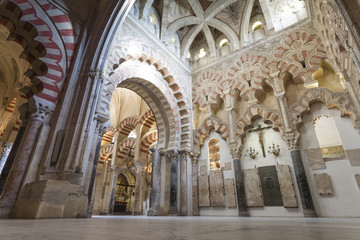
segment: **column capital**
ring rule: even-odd
[[[101,137],[106,133],[107,129],[108,128],[104,126],[104,123],[98,120],[96,120],[95,134],[98,134],[99,137]]]
[[[20,118],[22,122],[25,122],[31,119],[31,120],[35,120],[43,122],[48,122],[54,112],[50,107],[38,102],[37,101],[36,103],[34,99],[29,99],[29,101],[18,108],[20,113]]]
[[[121,167],[117,166],[111,166],[111,170],[118,175],[118,173],[119,175],[121,171]]]
[[[199,160],[198,157],[194,156],[192,156],[191,161],[192,161],[192,165],[197,165]]]
[[[275,92],[274,94],[277,98],[282,99],[285,97],[285,91],[280,91],[282,92]]]
[[[243,145],[240,143],[239,145],[238,143],[234,141],[229,144],[230,146],[230,153],[233,159],[233,160],[238,159],[240,159],[242,150],[243,149]]]
[[[9,142],[7,142],[3,144],[3,155],[9,155],[12,147],[13,145],[13,143]]]
[[[142,161],[135,161],[135,165],[136,169],[137,172],[141,172],[145,170],[146,168],[146,163]]]
[[[169,150],[165,152],[164,151],[164,155],[167,156],[165,157],[171,160],[172,161],[178,161],[179,152],[176,150]]]
[[[186,162],[187,160],[188,154],[190,157],[190,153],[187,151],[179,151],[180,159],[181,162]]]
[[[286,134],[285,138],[288,146],[288,149],[291,151],[299,150],[299,141],[298,134],[295,134],[295,132],[289,132],[291,133],[286,133]]]

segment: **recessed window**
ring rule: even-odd
[[[210,170],[219,170],[221,169],[220,158],[220,151],[219,140],[215,138],[214,138],[210,140],[208,144],[209,150],[209,156],[210,166]]]
[[[331,116],[323,114],[318,116],[313,120],[313,124],[315,131],[319,144],[323,158],[326,160],[343,159],[345,156],[345,154],[341,139],[336,125],[334,120]]]
[[[225,47],[228,43],[228,39],[222,39],[219,44],[221,48],[222,47]]]
[[[263,24],[262,23],[261,21],[256,21],[252,26],[253,31],[255,31],[261,28]]]
[[[202,48],[199,50],[198,57],[199,59],[205,57],[207,53],[204,48]]]

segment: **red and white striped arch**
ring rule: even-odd
[[[109,128],[108,126],[107,132],[103,135],[102,140],[101,146],[102,144],[102,146],[108,144],[112,143],[112,138],[113,140],[114,135],[117,131],[117,129],[115,127],[111,126]]]
[[[154,130],[147,133],[142,137],[141,142],[141,152],[147,154],[150,147],[153,143],[157,141],[157,132],[158,131]]]
[[[220,134],[222,139],[226,140],[229,136],[229,132],[227,123],[221,121],[215,117],[210,117],[206,119],[205,119],[201,125],[194,133],[194,154],[199,157],[201,147],[204,143],[204,139],[209,136],[212,129],[216,132]]]
[[[277,62],[277,69],[281,72],[287,72],[291,73],[294,77],[309,78],[315,72],[319,69],[321,62],[326,56],[326,52],[321,40],[321,39],[317,34],[297,31],[289,35],[283,42],[281,46],[277,48],[273,55],[273,56]],[[306,68],[302,67],[300,61],[304,61]],[[288,61],[284,63],[283,59],[287,59]]]
[[[112,145],[114,144],[109,144],[105,146],[100,149],[99,157],[99,161],[97,162],[101,163],[104,163],[110,154],[112,154],[114,146]]]
[[[22,11],[22,19],[31,23],[38,30],[38,35],[35,39],[45,46],[46,50],[46,56],[41,59],[48,66],[48,73],[44,76],[40,78],[44,86],[43,92],[37,95],[41,99],[48,101],[52,103],[56,103],[60,96],[60,92],[66,74],[71,62],[76,44],[76,36],[71,22],[67,16],[53,5],[45,0],[40,0],[36,1],[32,0],[11,0],[16,3]]]
[[[269,110],[264,107],[265,106],[260,105],[256,105],[248,109],[243,118],[239,120],[236,126],[236,136],[239,137],[244,138],[246,135],[246,130],[254,127],[254,122],[259,119],[262,119],[265,124],[271,125],[271,126],[275,131],[279,131],[283,134],[283,124],[280,112],[279,112],[275,110]]]
[[[129,117],[127,118],[126,118],[122,121],[121,122],[118,127],[117,130],[119,133],[119,138],[122,139],[127,138],[131,131],[134,130],[137,125],[139,121],[137,117]]]
[[[144,113],[143,114],[140,118],[139,120],[139,124],[141,124],[141,133],[145,130],[150,129],[152,126],[156,121],[156,120],[150,108],[149,110]]]
[[[131,148],[135,148],[136,139],[134,138],[126,138],[118,144],[117,151],[117,157],[119,160],[123,160],[128,153],[129,149]]]

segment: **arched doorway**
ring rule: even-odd
[[[132,213],[134,209],[135,191],[135,178],[132,173],[131,173],[127,171],[119,174],[115,188],[114,214],[119,214],[123,215],[128,214],[132,214]]]

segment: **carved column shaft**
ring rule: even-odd
[[[192,196],[193,212],[193,216],[199,216],[199,204],[198,185],[198,158],[194,156],[192,159]]]
[[[145,183],[145,173],[146,169],[145,166],[145,162],[138,161],[137,160],[135,164],[137,171],[136,175],[135,192],[135,201],[133,213],[134,215],[138,215],[141,214],[141,203],[143,202],[141,190]]]
[[[180,155],[180,214],[181,216],[185,216],[188,214],[187,205],[187,157],[188,153],[186,152],[181,152]]]
[[[109,204],[111,197],[112,190],[113,176],[114,173],[111,168],[111,162],[106,161],[104,168],[105,173],[103,177],[104,177],[103,184],[102,194],[102,198],[100,214],[103,215],[107,215],[109,212]]]
[[[284,92],[280,93],[281,94],[276,95],[279,105],[281,111],[282,119],[283,117],[283,122],[285,127],[285,131],[287,132],[291,132],[292,130],[292,128],[291,123],[289,119],[290,119],[288,113],[288,106],[286,97]]]
[[[116,159],[117,155],[117,149],[119,134],[117,131],[115,134],[114,132],[114,142],[112,156],[111,166],[115,166]]]
[[[4,190],[7,178],[10,172],[16,156],[16,154],[20,146],[22,140],[24,136],[28,122],[29,121],[25,121],[20,128],[16,137],[12,148],[10,152],[6,162],[0,175],[0,195],[1,197],[2,193]]]
[[[102,137],[104,133],[104,129],[101,123],[98,123],[96,130],[95,128],[95,133],[98,137],[97,138],[96,148],[94,156],[94,161],[91,174],[89,186],[88,191],[88,214],[91,216],[94,204],[94,196],[93,192],[95,192],[96,190],[94,191],[94,186],[96,177],[96,173],[98,164],[100,148],[101,148]]]
[[[151,179],[152,177],[151,186],[151,187],[150,208],[147,215],[151,216],[158,216],[160,213],[160,201],[161,195],[160,197],[161,189],[161,156],[158,150],[159,149],[152,149],[153,153],[152,158],[152,174]]]
[[[114,213],[115,195],[116,195],[117,181],[120,172],[120,168],[114,167],[116,168],[112,168],[112,178],[111,191],[111,195],[109,205],[109,214],[113,214]]]
[[[240,152],[237,150],[233,150],[232,152],[234,167],[235,176],[236,188],[236,192],[238,207],[238,212],[239,216],[248,216],[247,209],[246,201],[245,188],[244,179],[241,164],[240,156]]]
[[[170,185],[170,213],[173,214],[177,214],[177,185],[178,173],[177,175],[178,169],[178,156],[177,152],[173,152],[175,153],[169,155],[170,159],[171,168]]]
[[[294,168],[294,172],[296,177],[298,187],[305,217],[312,217],[317,216],[314,206],[307,178],[305,172],[305,171],[300,152],[298,149],[295,148],[291,150],[291,155]]]
[[[42,125],[41,114],[37,113],[32,114],[29,122],[23,139],[15,157],[14,162],[9,175],[7,179],[5,187],[0,199],[0,203],[4,209],[10,213],[11,209],[14,205],[21,187],[24,176],[32,155],[34,147],[35,147],[38,134]]]

